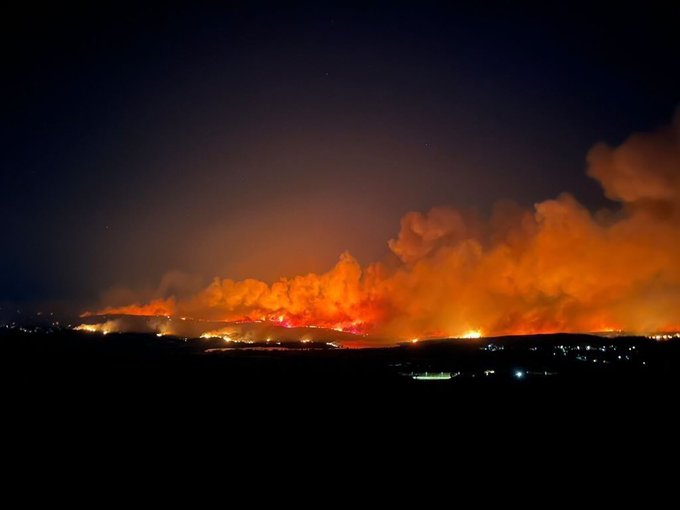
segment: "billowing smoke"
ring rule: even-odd
[[[680,330],[680,114],[672,125],[652,134],[634,134],[617,148],[598,143],[588,154],[588,174],[600,183],[606,196],[619,204],[614,210],[591,212],[567,193],[537,204],[529,211],[509,202],[498,203],[488,217],[450,207],[436,207],[425,213],[411,212],[402,217],[399,235],[387,243],[392,254],[383,261],[363,267],[348,253],[343,253],[335,266],[326,273],[283,278],[271,284],[256,280],[215,279],[208,287],[189,297],[170,297],[122,307],[101,309],[98,313],[110,313],[188,317],[209,321],[268,321],[291,327],[315,326],[397,339],[463,335],[472,330],[488,335],[619,330],[638,332]]]

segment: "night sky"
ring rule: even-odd
[[[157,7],[106,5],[35,7],[3,18],[4,101],[2,131],[0,303],[65,301],[76,307],[95,301],[111,288],[156,288],[164,275],[176,271],[161,285],[196,288],[214,276],[271,280],[282,275],[327,270],[346,249],[364,263],[382,258],[404,212],[444,204],[488,210],[498,199],[511,198],[525,206],[568,191],[593,210],[607,204],[597,183],[585,175],[585,153],[598,140],[618,144],[632,132],[651,130],[669,121],[680,100],[680,8],[645,2],[634,7],[574,7],[568,3],[546,7],[489,4],[473,7],[397,2],[279,6],[244,1],[214,9],[191,3]]]

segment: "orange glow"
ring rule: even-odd
[[[118,307],[107,307],[100,310],[95,313],[89,312],[82,313],[82,317],[86,317],[94,315],[128,315],[151,316],[170,316],[175,315],[175,304],[173,299],[158,299],[142,305],[134,304]]]
[[[120,331],[118,321],[110,320],[100,324],[82,324],[72,329],[85,332],[92,333],[101,333],[105,335],[109,333]]]
[[[216,278],[208,287],[186,299],[158,299],[147,303],[103,308],[96,314],[161,315],[227,322],[268,322],[287,328],[314,327],[397,340],[446,336],[468,338],[514,334],[620,331],[635,332],[672,332],[680,329],[680,215],[680,119],[674,126],[658,133],[634,135],[617,149],[599,144],[588,154],[588,174],[599,181],[608,197],[620,203],[618,210],[591,212],[567,193],[525,209],[508,202],[498,203],[488,216],[449,207],[435,207],[426,213],[408,212],[402,219],[398,236],[387,243],[391,254],[383,261],[363,267],[348,253],[342,253],[337,264],[326,273],[301,275],[268,283],[250,278],[240,281]]]
[[[78,326],[73,329],[79,331],[92,332],[97,332],[104,331],[97,325],[82,324]]]

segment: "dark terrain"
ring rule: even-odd
[[[456,405],[477,404],[483,400],[503,407],[514,401],[523,404],[540,402],[548,407],[647,402],[673,393],[680,380],[680,341],[659,342],[640,337],[606,338],[588,335],[549,335],[467,340],[431,341],[380,349],[338,349],[322,344],[285,343],[272,349],[269,344],[226,344],[220,340],[196,340],[141,334],[116,333],[105,335],[70,331],[28,332],[4,328],[0,334],[3,385],[15,403],[58,404],[96,407],[108,403],[139,405],[200,405],[214,402],[220,405],[279,405],[285,401],[324,407],[334,403],[345,405],[397,402],[401,405],[429,405],[440,411]],[[434,376],[442,380],[417,380],[413,377]]]

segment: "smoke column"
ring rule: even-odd
[[[606,196],[618,204],[613,209],[590,212],[567,192],[526,210],[511,202],[499,202],[488,217],[452,207],[436,207],[424,213],[411,211],[402,218],[399,234],[388,242],[390,253],[385,260],[363,267],[348,253],[341,254],[338,263],[326,273],[283,278],[270,284],[250,278],[240,281],[216,278],[208,287],[189,297],[162,296],[150,302],[100,309],[96,314],[162,315],[214,321],[271,321],[289,327],[313,326],[399,339],[464,335],[473,330],[489,335],[620,330],[635,332],[680,330],[680,114],[671,125],[653,133],[634,134],[618,147],[596,144],[587,155],[588,175],[600,183]]]

